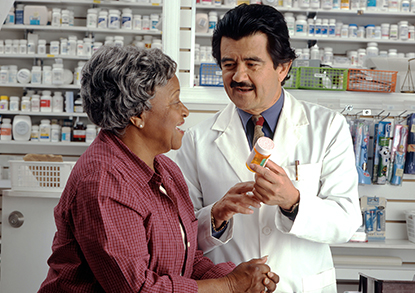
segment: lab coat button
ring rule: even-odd
[[[268,227],[264,227],[262,230],[263,234],[268,235],[271,233],[271,229]]]

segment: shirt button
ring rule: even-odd
[[[268,235],[271,233],[271,229],[268,227],[264,227],[262,230],[263,234]]]

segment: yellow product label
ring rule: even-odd
[[[99,0],[93,0],[93,3],[96,3],[100,4],[102,2]]]
[[[248,0],[237,0],[237,5],[246,4],[250,4],[250,1]]]
[[[402,169],[397,169],[395,173],[396,176],[398,177],[402,177],[404,172],[404,170]]]
[[[56,56],[52,54],[47,54],[48,59],[49,58],[52,58]]]
[[[349,0],[341,0],[340,7],[342,9],[349,9]]]

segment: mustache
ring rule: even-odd
[[[232,81],[230,85],[231,88],[238,87],[246,87],[254,89],[256,87],[252,84],[251,84],[244,82],[240,82]]]

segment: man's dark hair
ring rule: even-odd
[[[214,31],[212,41],[212,54],[219,66],[221,66],[221,55],[220,48],[222,37],[227,37],[236,40],[259,33],[264,33],[267,37],[267,50],[273,61],[274,69],[278,68],[278,65],[286,63],[296,58],[295,52],[290,45],[288,29],[284,17],[279,11],[272,7],[267,5],[253,4],[250,5],[242,4],[228,11],[218,23]]]

